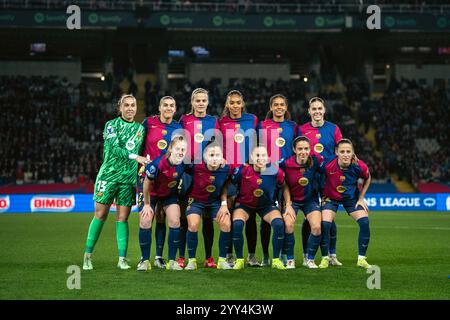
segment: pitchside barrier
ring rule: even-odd
[[[66,212],[79,213],[83,212],[92,213],[94,209],[94,203],[92,194],[78,194],[56,195],[35,194],[19,195],[12,194],[10,195],[0,195],[0,213],[34,213],[45,212],[49,213],[58,212]],[[400,194],[367,194],[365,199],[368,205],[371,210],[380,211],[386,210],[393,211],[450,211],[450,194]],[[113,212],[117,209],[114,203],[111,208]],[[132,211],[137,212],[137,206],[133,206]]]

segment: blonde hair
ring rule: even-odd
[[[124,100],[124,99],[129,98],[135,99],[134,100],[137,105],[137,100],[133,95],[129,94],[122,94],[122,95],[118,101],[117,106],[117,110],[118,116],[121,116],[121,113],[120,108]]]
[[[181,142],[187,142],[186,138],[182,135],[175,135],[172,139],[168,147],[166,154],[165,153],[166,158],[169,158],[171,154],[172,150],[176,143]]]
[[[209,99],[209,92],[205,89],[201,88],[197,88],[192,92],[191,97],[191,109],[189,113],[187,114],[189,115],[194,113],[194,109],[192,103],[192,102],[194,99],[195,95],[202,93],[206,94]]]

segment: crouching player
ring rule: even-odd
[[[342,139],[337,143],[336,150],[336,157],[332,158],[321,165],[321,173],[325,175],[325,182],[322,201],[322,241],[321,245],[322,255],[322,260],[319,266],[321,268],[327,268],[329,264],[329,258],[328,254],[330,239],[330,230],[331,224],[335,217],[339,205],[342,204],[347,212],[359,224],[358,251],[358,255],[357,266],[365,268],[371,268],[366,259],[366,253],[370,238],[370,232],[368,214],[368,208],[364,198],[370,184],[371,178],[369,170],[366,164],[360,160],[355,160],[354,148],[352,142],[347,139]],[[357,182],[360,177],[364,180],[361,192],[357,189]]]
[[[251,215],[258,213],[261,218],[272,226],[273,230],[272,243],[273,251],[272,268],[285,270],[286,268],[279,258],[283,243],[284,237],[284,226],[280,210],[275,203],[277,199],[278,190],[284,185],[284,174],[282,170],[274,166],[268,165],[268,155],[266,147],[262,146],[257,146],[252,150],[251,157],[252,164],[248,165],[243,165],[235,169],[232,176],[232,181],[236,186],[238,190],[238,195],[236,201],[236,206],[233,213],[233,242],[237,258],[233,270],[244,269],[243,246],[243,229],[245,224]]]
[[[286,178],[286,187],[288,190],[283,193],[286,205],[286,211],[283,217],[285,225],[285,242],[287,257],[287,269],[295,269],[294,250],[295,243],[294,230],[297,215],[299,210],[302,210],[311,227],[311,232],[308,239],[307,246],[307,255],[306,266],[311,269],[318,268],[314,261],[315,255],[320,244],[321,236],[321,215],[318,192],[318,174],[322,157],[310,154],[311,150],[309,138],[303,136],[299,136],[294,140],[293,145],[294,155],[285,160],[280,163],[280,168],[285,172]]]
[[[169,260],[165,268],[169,270],[181,270],[183,269],[175,260],[176,253],[179,245],[180,237],[180,208],[178,204],[178,186],[185,167],[183,161],[186,155],[187,147],[186,139],[182,136],[175,136],[172,140],[165,155],[158,157],[146,166],[146,176],[143,187],[144,199],[144,205],[140,214],[141,224],[151,231],[151,227],[157,201],[161,205],[167,217],[169,228],[168,245],[169,249],[168,256]],[[138,271],[145,271],[151,269],[151,265],[149,261],[151,244],[151,237],[146,237],[145,248],[142,247],[142,240],[141,243],[141,249],[143,256],[137,268]]]
[[[226,256],[231,243],[231,219],[227,204],[227,189],[226,185],[232,173],[232,168],[228,165],[222,166],[223,158],[223,153],[219,144],[213,141],[206,146],[203,158],[205,163],[196,164],[192,167],[193,181],[191,190],[188,199],[188,206],[186,212],[188,224],[187,241],[189,260],[185,270],[197,270],[196,251],[198,244],[198,228],[203,214],[209,214],[219,225],[220,230],[219,243],[219,257],[217,267],[219,269],[233,269],[226,261]]]

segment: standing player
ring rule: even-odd
[[[140,215],[146,220],[152,221],[156,207],[156,203],[159,202],[166,214],[168,221],[169,228],[168,243],[169,248],[167,270],[184,270],[175,260],[177,250],[179,246],[180,228],[180,208],[178,204],[178,186],[185,167],[183,161],[186,155],[187,147],[186,139],[182,136],[178,135],[173,138],[165,155],[159,157],[146,166],[146,176],[143,187],[144,197],[144,205]],[[150,265],[148,261],[142,261],[138,266],[138,270],[148,270]],[[151,244],[151,240],[146,250],[150,250]],[[153,180],[153,185],[149,182]]]
[[[225,107],[221,118],[219,121],[219,125],[223,141],[223,154],[225,155],[227,163],[233,166],[237,166],[245,163],[249,161],[249,157],[250,151],[256,143],[257,138],[256,131],[258,120],[256,116],[245,112],[245,105],[242,93],[237,90],[232,90],[227,95]],[[246,233],[249,256],[246,263],[251,266],[261,266],[255,257],[257,234],[255,216],[252,215],[246,226]],[[233,208],[236,195],[236,188],[232,184],[228,190],[229,208]],[[229,262],[232,263],[231,254],[229,252]]]
[[[341,131],[337,125],[327,121],[324,118],[326,110],[323,99],[318,97],[314,97],[309,100],[309,107],[308,112],[311,118],[311,122],[304,124],[299,127],[299,136],[306,136],[310,141],[313,154],[319,155],[326,159],[334,156],[335,145],[342,137]],[[338,261],[336,254],[337,229],[334,221],[333,221],[330,232],[331,237],[330,246],[330,265],[340,266],[343,264]],[[307,219],[304,219],[302,227],[302,239],[304,258],[303,263],[306,267],[307,253],[307,244],[311,230],[310,225]],[[320,189],[322,189],[324,181],[320,181]]]
[[[191,99],[191,110],[189,114],[181,116],[180,122],[184,130],[187,131],[186,135],[190,134],[190,145],[188,146],[191,163],[198,164],[203,162],[202,157],[204,149],[212,137],[216,136],[219,128],[219,124],[217,118],[207,114],[208,100],[208,91],[202,88],[197,88],[192,92]],[[205,259],[204,266],[208,268],[217,268],[212,254],[212,249],[214,237],[214,230],[212,217],[208,215],[202,215],[203,225],[202,229],[203,233],[205,252]],[[192,180],[186,173],[183,179],[184,188],[181,197],[183,197],[186,190]]]
[[[236,199],[236,206],[232,214],[233,224],[233,242],[237,258],[236,262],[233,268],[236,270],[244,268],[243,247],[243,228],[250,216],[257,214],[268,223],[272,225],[273,231],[272,241],[273,251],[272,268],[285,270],[286,268],[279,258],[284,238],[284,226],[281,213],[276,204],[278,189],[284,185],[284,174],[282,170],[274,166],[268,165],[268,156],[266,147],[262,146],[256,146],[253,150],[251,154],[252,165],[243,165],[235,169],[232,176],[232,180],[238,189],[238,195]]]
[[[189,261],[185,269],[188,270],[193,270],[197,269],[196,256],[196,251],[198,243],[198,228],[202,215],[208,214],[218,223],[220,228],[218,269],[233,269],[226,261],[226,255],[231,244],[231,219],[227,204],[227,187],[225,186],[232,174],[232,167],[228,165],[222,167],[223,155],[220,145],[216,142],[210,142],[206,147],[204,154],[204,163],[196,164],[192,166],[193,174],[193,182],[192,189],[189,195],[187,211],[186,213],[188,222],[187,243],[189,255]]]
[[[117,267],[123,270],[130,268],[126,259],[128,244],[128,217],[131,211],[131,207],[136,203],[136,178],[138,163],[144,165],[148,162],[146,158],[138,155],[140,153],[144,137],[144,127],[133,121],[137,111],[136,99],[131,95],[123,95],[119,101],[119,117],[107,122],[103,133],[104,143],[103,162],[96,179],[94,192],[95,212],[88,231],[83,266],[83,270],[93,270],[91,256],[109,212],[111,204],[116,201],[117,209],[116,236],[118,245],[119,257]]]
[[[160,99],[159,108],[159,115],[149,117],[143,120],[143,124],[145,131],[145,146],[142,155],[153,160],[166,153],[172,137],[177,131],[181,130],[181,125],[173,119],[176,109],[176,103],[173,97],[169,96],[165,96]],[[155,229],[156,254],[154,263],[156,267],[165,269],[166,265],[163,256],[163,251],[166,234],[166,228],[164,212],[158,204],[155,213],[156,218]],[[141,250],[141,262],[145,261],[149,261],[150,257],[151,229],[152,224],[148,216],[144,217],[140,214],[139,223],[140,230],[139,233],[139,242]],[[143,207],[143,192],[142,188],[145,177],[145,168],[143,165],[140,170],[139,181],[139,212]],[[146,262],[138,264],[143,268],[149,267]]]
[[[328,255],[328,251],[330,240],[330,229],[332,221],[335,219],[336,211],[341,203],[347,212],[359,225],[358,250],[358,255],[357,266],[365,268],[371,268],[366,259],[366,253],[370,238],[370,232],[368,214],[368,208],[366,203],[364,197],[369,187],[371,180],[370,172],[366,164],[360,160],[356,160],[353,145],[351,141],[347,139],[342,139],[337,143],[336,150],[336,156],[321,164],[321,171],[325,177],[325,183],[323,192],[322,207],[322,234],[323,240],[321,248],[322,250],[322,260],[318,268],[327,268],[329,264],[330,259]],[[361,192],[358,189],[358,180],[361,177],[364,181]]]
[[[270,109],[266,116],[266,119],[258,124],[259,142],[267,146],[268,153],[271,163],[277,163],[280,161],[288,159],[292,154],[292,143],[297,134],[298,129],[297,124],[293,121],[291,121],[291,116],[288,110],[288,101],[286,97],[280,94],[276,94],[269,99],[269,107]],[[269,261],[268,250],[270,239],[270,225],[263,220],[261,220],[260,230],[261,240],[264,256],[262,264],[263,266],[268,265]],[[279,205],[282,198],[281,193],[278,197]],[[283,247],[282,253],[285,253],[284,246]]]
[[[320,243],[321,237],[321,214],[317,186],[319,169],[322,158],[315,155],[310,155],[310,143],[307,137],[301,136],[295,139],[293,143],[293,150],[295,154],[280,163],[280,167],[285,173],[288,192],[284,192],[286,207],[286,212],[283,216],[285,224],[285,240],[287,255],[287,269],[295,269],[294,250],[295,243],[294,230],[297,215],[300,208],[311,225],[311,233],[308,240],[307,249],[308,255],[307,268],[317,268],[314,262],[315,255]]]

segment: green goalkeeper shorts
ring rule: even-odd
[[[109,205],[113,204],[115,198],[116,202],[116,205],[122,206],[126,206],[131,207],[136,204],[136,186],[134,185],[120,183],[116,182],[112,182],[101,180],[97,180],[95,186],[93,199],[97,202],[102,204]]]

